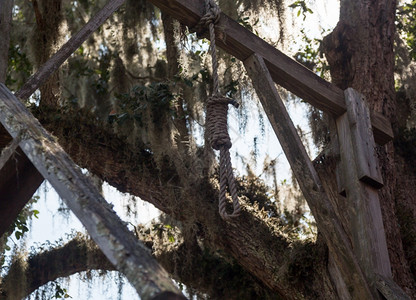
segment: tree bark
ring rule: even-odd
[[[241,220],[238,224],[226,223],[218,215],[216,191],[209,178],[199,178],[191,167],[188,168],[188,177],[194,179],[183,178],[179,179],[174,165],[170,164],[159,166],[155,163],[151,153],[140,147],[131,148],[127,141],[115,135],[110,129],[102,124],[95,124],[90,114],[83,111],[62,113],[58,110],[49,110],[41,109],[36,114],[42,124],[57,136],[62,146],[80,166],[86,168],[122,192],[127,192],[151,203],[164,212],[181,221],[188,228],[195,228],[197,236],[209,249],[220,249],[233,257],[243,268],[284,299],[302,299],[303,295],[311,295],[310,299],[334,298],[334,291],[326,268],[327,258],[321,241],[316,244],[310,243],[304,246],[300,243],[293,243],[282,235],[280,228],[264,219],[261,212],[254,208],[246,206],[242,213]],[[182,182],[191,182],[191,186],[185,186]],[[74,131],[74,124],[77,124],[78,130]],[[59,114],[61,119],[54,118]],[[304,280],[298,280],[299,275]]]
[[[78,236],[64,245],[31,257],[24,264],[19,260],[15,260],[10,267],[8,274],[2,279],[0,287],[0,299],[22,299],[43,285],[62,277],[66,277],[83,271],[94,270],[103,270],[110,271],[115,269],[105,256],[92,240],[88,240],[81,236]],[[20,282],[16,282],[16,280],[26,280],[26,283]],[[27,289],[19,288],[16,286],[25,287]],[[26,266],[22,271],[22,265]],[[25,274],[18,274],[23,271]]]
[[[13,0],[4,0],[0,2],[0,83],[4,83],[6,79],[6,73],[8,65],[8,59],[10,39],[10,35],[12,16]]]
[[[381,113],[391,121],[397,135],[395,88],[394,90],[394,56],[393,45],[395,34],[395,25],[396,1],[345,1],[341,1],[340,21],[332,33],[324,39],[324,51],[331,67],[331,75],[334,83],[341,88],[353,87],[365,96],[370,109]],[[384,182],[384,186],[379,192],[384,225],[394,280],[410,295],[416,297],[415,281],[406,258],[400,233],[400,217],[397,213],[398,206],[404,206],[414,214],[416,203],[402,202],[396,195],[406,189],[407,195],[410,189],[416,194],[414,190],[415,184],[404,183],[408,180],[407,175],[401,173],[395,161],[395,149],[392,141],[383,147],[377,149]]]

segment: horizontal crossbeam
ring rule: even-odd
[[[340,89],[329,82],[323,79],[305,67],[272,46],[265,41],[248,30],[226,15],[222,13],[216,27],[221,29],[222,34],[217,34],[216,38],[217,45],[230,54],[242,61],[244,61],[254,53],[256,53],[263,58],[274,82],[282,86],[317,108],[336,117],[340,116],[346,112],[346,105],[344,99],[344,92]],[[152,3],[168,14],[175,18],[181,23],[191,28],[195,27],[203,15],[204,11],[204,0],[148,0]],[[378,144],[383,145],[392,139],[393,135],[392,129],[390,123],[385,117],[378,113],[372,111],[371,118],[375,139]]]

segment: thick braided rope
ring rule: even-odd
[[[211,146],[216,150],[220,150],[220,183],[219,210],[220,216],[225,220],[230,220],[240,215],[241,210],[238,198],[232,167],[229,150],[232,146],[227,127],[228,104],[233,104],[237,106],[235,102],[227,98],[220,95],[219,90],[218,62],[216,53],[215,34],[214,24],[219,20],[220,10],[213,0],[206,0],[205,3],[206,14],[201,19],[200,23],[208,27],[211,41],[210,48],[210,52],[212,57],[213,89],[212,95],[208,98],[207,105],[206,127],[208,131],[208,135]],[[233,213],[229,215],[226,211],[226,199],[227,181],[233,202]]]

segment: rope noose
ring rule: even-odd
[[[213,90],[212,94],[207,101],[206,124],[206,129],[208,132],[208,139],[213,149],[220,151],[220,183],[219,210],[220,216],[225,220],[230,220],[240,215],[241,209],[239,202],[229,151],[232,145],[227,128],[227,123],[228,105],[231,104],[238,107],[238,104],[233,100],[220,95],[219,88],[218,63],[216,52],[215,37],[215,31],[214,24],[218,22],[220,15],[220,9],[213,0],[205,0],[205,8],[206,14],[200,19],[200,24],[208,26],[211,44],[209,49],[212,57]],[[228,181],[229,191],[233,201],[233,213],[229,215],[226,211],[226,197],[227,183]]]

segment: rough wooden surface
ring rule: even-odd
[[[230,54],[243,61],[244,61],[255,52],[263,57],[270,73],[274,81],[319,109],[331,114],[336,117],[342,115],[346,110],[343,91],[315,74],[305,67],[281,52],[233,20],[226,15],[222,13],[217,27],[223,34],[217,34],[217,45]],[[195,27],[203,15],[204,5],[204,0],[148,0],[152,3],[181,22],[183,24],[191,28]],[[390,122],[380,114],[374,112],[371,116],[376,142],[382,145],[386,143],[392,139],[393,135]]]
[[[323,189],[318,176],[297,133],[296,129],[276,89],[273,81],[262,58],[256,54],[254,54],[244,61],[245,66],[266,113],[278,138],[284,152],[291,166],[292,170],[314,216],[319,230],[323,235],[328,246],[338,267],[337,272],[342,275],[344,286],[340,285],[336,288],[342,290],[342,294],[350,294],[353,299],[373,299],[361,270],[350,246],[347,235],[343,229],[341,224],[336,215],[334,207],[327,197]]]
[[[83,42],[107,20],[126,0],[109,0],[105,6],[75,35],[68,40],[45,64],[40,67],[35,74],[31,76],[16,94],[16,96],[23,99],[27,98],[47,80],[50,75],[52,75],[73,52],[80,47]]]
[[[411,299],[408,295],[404,293],[400,287],[390,278],[380,275],[376,274],[376,284],[377,288],[380,292],[385,298],[387,300],[409,300]]]
[[[373,294],[377,295],[374,286],[375,274],[377,273],[390,278],[391,274],[390,264],[378,194],[376,189],[364,182],[360,180],[361,171],[360,164],[370,163],[366,159],[370,159],[372,164],[377,164],[377,159],[368,157],[361,157],[363,149],[368,149],[367,146],[363,146],[362,143],[371,141],[371,131],[368,127],[357,130],[357,124],[363,127],[366,123],[359,119],[368,114],[364,104],[354,105],[363,100],[353,91],[348,89],[345,93],[348,112],[336,120],[340,150],[340,156],[341,160],[340,167],[348,203],[348,210],[344,212],[346,214],[348,222],[347,226],[351,235],[354,252],[367,279],[373,288]]]
[[[119,271],[123,273],[134,287],[142,299],[149,299],[164,291],[170,291],[181,294],[175,286],[164,269],[159,266],[146,247],[127,229],[126,224],[121,221],[112,208],[102,197],[96,188],[82,173],[49,133],[45,131],[38,121],[28,111],[25,107],[4,85],[0,83],[0,121],[14,139],[20,139],[19,146],[45,179],[47,179],[74,214],[75,214],[86,228],[88,232],[109,260]]]
[[[41,175],[18,146],[18,142],[12,142],[9,146],[3,149],[0,159],[0,236],[4,234],[9,228],[27,202],[29,201],[44,179]]]
[[[352,299],[344,280],[342,275],[338,267],[335,262],[333,254],[330,252],[328,254],[328,271],[330,274],[332,282],[333,281],[339,300],[350,300]]]
[[[373,138],[369,111],[365,103],[364,97],[352,88],[348,88],[345,92],[347,104],[347,113],[350,126],[351,137],[355,153],[356,165],[359,179],[364,182],[377,189],[383,187],[383,182],[375,149],[376,146]]]

